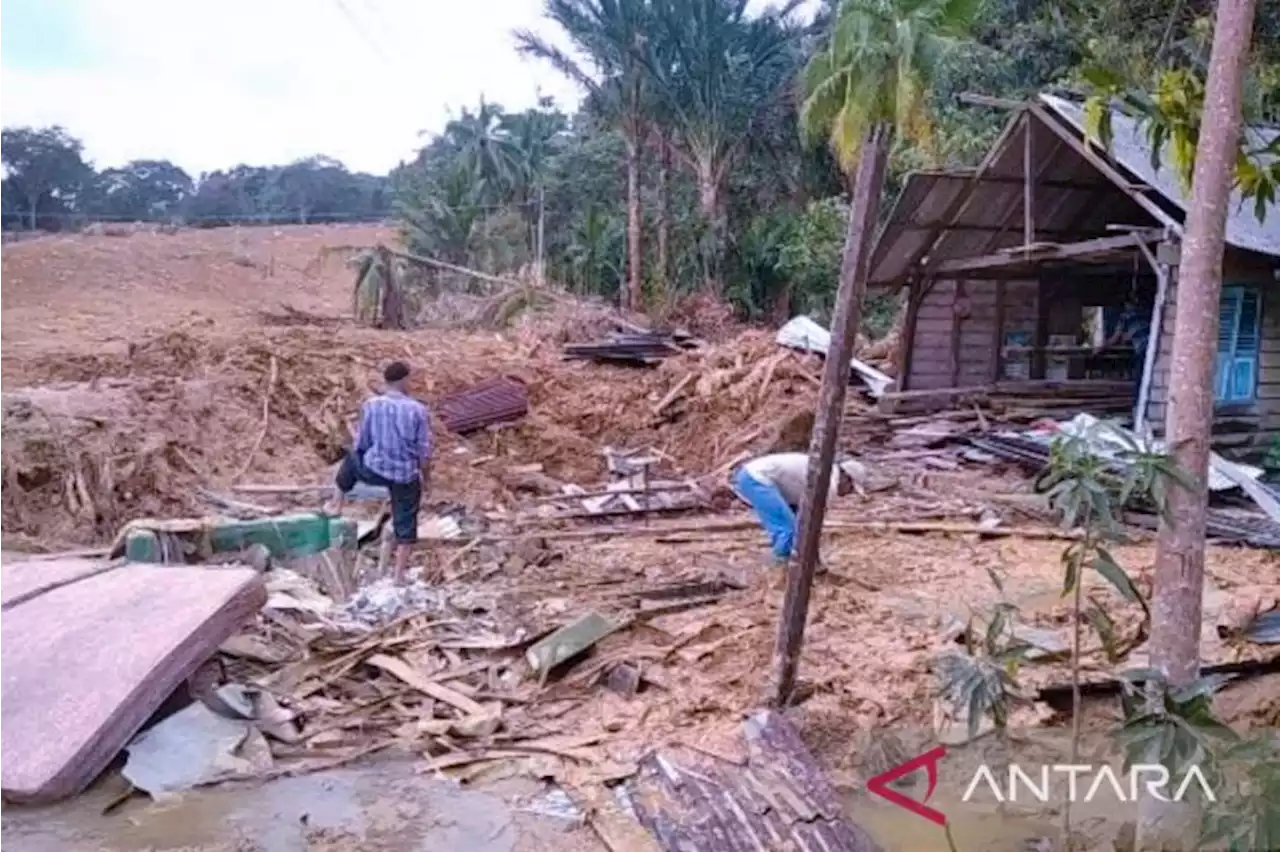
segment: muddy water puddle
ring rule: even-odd
[[[957,849],[963,850],[983,850],[987,852],[1023,852],[1036,848],[1043,838],[1056,838],[1060,832],[1050,817],[1040,818],[1033,815],[1014,815],[979,810],[970,804],[935,796],[928,804],[947,815],[947,822]],[[944,828],[916,814],[869,795],[859,795],[846,801],[846,815],[870,834],[885,852],[949,852],[950,848]]]
[[[113,795],[105,783],[70,801],[47,807],[4,807],[3,840],[7,852],[75,852],[79,850],[122,852],[357,852],[467,849],[479,852],[575,852],[598,849],[592,837],[573,820],[530,812],[544,793],[537,783],[512,780],[483,790],[464,789],[451,782],[417,775],[411,762],[391,760],[293,778],[282,778],[261,784],[228,785],[198,790],[162,803],[138,797],[104,815]]]

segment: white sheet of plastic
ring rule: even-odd
[[[807,316],[799,316],[791,319],[779,329],[776,338],[778,344],[789,348],[820,353],[825,357],[830,345],[830,332]],[[872,396],[877,398],[890,389],[894,382],[893,378],[855,358],[851,358],[851,366]]]
[[[1126,448],[1125,442],[1111,430],[1098,428],[1099,419],[1087,413],[1080,413],[1070,420],[1059,424],[1059,428],[1062,433],[1087,440],[1096,453],[1108,457],[1113,457]],[[1209,473],[1209,488],[1213,491],[1226,491],[1236,487],[1236,483],[1219,471],[1216,466],[1211,465]],[[1234,468],[1255,480],[1264,472],[1260,468],[1236,463]],[[1153,441],[1150,446],[1153,451],[1163,451],[1163,442]],[[1119,429],[1133,440],[1137,440],[1133,433],[1114,425],[1111,429]]]

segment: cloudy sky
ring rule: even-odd
[[[540,92],[569,106],[580,94],[547,66],[515,54],[511,31],[527,27],[559,41],[555,27],[540,20],[540,0],[5,0],[0,5],[0,118],[5,126],[61,124],[85,142],[87,156],[100,168],[143,157],[170,159],[194,174],[239,163],[274,164],[318,153],[336,157],[353,169],[384,172],[417,149],[421,130],[438,130],[452,113],[485,97],[513,109],[533,104]]]

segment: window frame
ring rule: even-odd
[[[1237,284],[1233,283],[1222,286],[1219,307],[1220,322],[1224,303],[1230,298],[1236,299],[1237,305],[1233,312],[1235,324],[1231,337],[1231,347],[1226,357],[1231,364],[1250,356],[1253,362],[1252,381],[1246,396],[1225,396],[1224,392],[1229,392],[1232,367],[1227,370],[1225,383],[1220,382],[1221,364],[1224,353],[1221,348],[1222,330],[1219,329],[1218,348],[1215,352],[1214,369],[1214,406],[1217,411],[1246,408],[1256,404],[1260,376],[1264,302],[1263,288],[1245,283]],[[1257,306],[1254,319],[1254,331],[1255,349],[1250,355],[1242,356],[1238,355],[1240,324],[1243,314],[1244,299],[1249,295],[1253,295]]]

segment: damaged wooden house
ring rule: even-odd
[[[876,241],[870,263],[871,288],[906,288],[908,309],[898,359],[897,401],[912,400],[916,409],[951,405],[965,395],[991,393],[1007,399],[1052,397],[1065,417],[1079,411],[1131,418],[1136,428],[1163,432],[1178,286],[1178,265],[1187,201],[1171,168],[1154,168],[1144,130],[1126,116],[1114,114],[1111,151],[1086,140],[1083,105],[1046,94],[1027,104],[1009,104],[1013,117],[977,169],[912,173]],[[1280,434],[1280,209],[1259,222],[1252,205],[1235,196],[1227,225],[1216,391],[1215,447],[1236,452],[1265,452]]]

